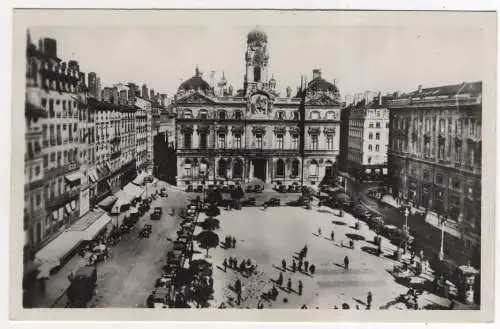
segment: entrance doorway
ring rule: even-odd
[[[262,180],[262,181],[266,181],[266,176],[267,164],[265,159],[254,159],[252,161],[254,168],[254,174],[253,176]]]

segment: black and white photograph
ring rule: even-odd
[[[15,93],[18,141],[12,155],[17,161],[19,199],[24,196],[14,221],[19,244],[10,253],[22,267],[16,276],[20,290],[12,290],[24,310],[71,309],[154,309],[159,314],[187,308],[191,318],[198,316],[197,309],[212,309],[222,314],[233,309],[270,310],[324,310],[336,315],[348,310],[352,320],[360,320],[353,310],[364,314],[439,311],[449,315],[492,308],[493,298],[485,284],[492,281],[492,255],[493,251],[495,140],[482,144],[495,127],[495,66],[496,13],[300,11],[190,11],[120,12],[67,10],[18,10],[13,41],[19,45],[19,93]],[[491,162],[489,181],[485,180],[485,166]]]

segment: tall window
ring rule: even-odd
[[[299,135],[297,134],[292,134],[291,139],[291,148],[294,149],[298,149],[299,144],[298,146]]]
[[[380,133],[377,132],[375,136],[376,141],[377,140],[380,140]]]
[[[218,168],[217,170],[218,176],[225,177],[226,177],[226,162],[222,159],[220,159],[218,163]]]
[[[226,148],[226,134],[224,133],[219,133],[218,136],[218,147],[222,149]]]
[[[368,146],[368,150],[371,151],[372,151],[373,147],[372,149],[372,144],[369,144]]]
[[[277,112],[278,118],[278,120],[284,120],[284,113],[283,111],[279,111]]]
[[[373,133],[369,133],[369,140],[372,140],[373,138]]]
[[[234,116],[234,117],[236,120],[240,120],[241,118],[241,111],[235,111]]]
[[[254,67],[254,82],[260,82],[261,78],[261,72],[260,67]]]
[[[262,134],[258,133],[260,134],[256,134],[256,146],[258,149],[262,149],[263,145],[263,138]]]
[[[277,134],[276,139],[277,137],[277,148],[279,149],[283,149],[284,147],[284,139],[283,134]]]
[[[375,146],[375,151],[379,151],[380,148],[378,144],[376,145]]]
[[[201,110],[199,113],[199,118],[202,119],[206,119],[208,118],[208,114],[206,110]]]
[[[234,148],[236,148],[240,149],[242,147],[241,138],[241,134],[239,133],[235,133],[233,136],[233,142]]]
[[[329,134],[328,136],[327,134],[327,146],[328,150],[333,150],[334,148],[333,137],[334,136]]]
[[[191,162],[190,160],[186,160],[184,164],[184,175],[187,177],[191,177],[192,175],[192,167]]]
[[[369,164],[371,164],[372,160],[372,158],[370,157],[368,157],[367,162]]]
[[[373,122],[370,122],[369,124],[369,128],[373,128],[374,127]]]
[[[200,162],[199,169],[199,174],[202,176],[206,175],[208,172],[207,167],[208,167],[206,162],[207,161],[203,160]]]
[[[243,170],[243,164],[241,160],[240,159],[236,159],[234,162],[233,169],[233,174],[232,172],[234,178],[242,178]]]
[[[376,128],[380,128],[380,122],[376,122]]]
[[[309,165],[309,176],[312,177],[317,177],[318,175],[318,163],[314,160],[313,159]]]
[[[280,158],[277,162],[276,167],[276,176],[279,177],[284,177],[285,173],[285,164],[283,160],[281,159]]]
[[[300,112],[296,111],[294,112],[293,113],[293,119],[295,120],[299,120],[299,113]]]
[[[49,116],[50,118],[54,118],[55,117],[54,106],[54,101],[53,99],[49,99]]]
[[[292,171],[291,173],[292,177],[297,177],[299,174],[299,168],[300,164],[299,160],[295,159],[292,162]]]
[[[318,135],[311,135],[311,139],[312,149],[314,150],[318,150],[319,146]]]
[[[207,134],[205,133],[200,133],[199,138],[199,147],[202,149],[206,149],[208,145],[207,144]]]
[[[456,163],[461,163],[462,161],[462,145],[460,144],[456,144],[455,151],[455,159]]]
[[[223,120],[226,119],[226,112],[223,110],[222,109],[219,113],[219,119]]]
[[[186,132],[185,134],[184,132],[184,148],[187,149],[191,149],[192,145],[192,138],[191,133]]]

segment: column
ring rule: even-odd
[[[266,179],[265,183],[268,184],[270,183],[271,179],[270,169],[271,169],[270,163],[270,159],[266,159]]]
[[[254,164],[252,160],[250,160],[249,175],[249,179],[253,179],[254,177]]]

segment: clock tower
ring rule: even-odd
[[[269,56],[267,48],[267,35],[261,30],[256,29],[248,33],[247,38],[247,48],[245,56],[246,72],[244,82],[245,95],[248,95],[257,90],[261,90],[268,89],[269,78],[268,73],[268,68]]]

